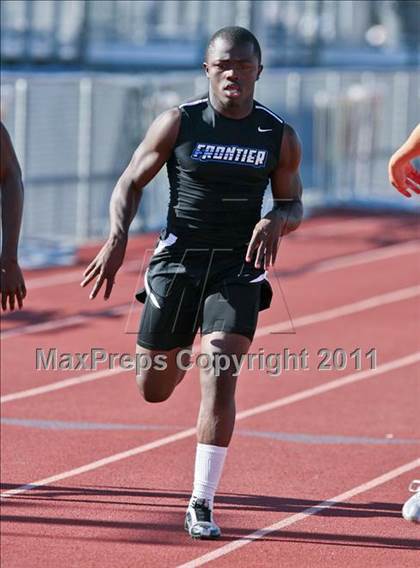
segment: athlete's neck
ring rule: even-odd
[[[240,103],[236,101],[230,101],[226,104],[223,104],[214,94],[210,88],[209,90],[209,99],[212,106],[217,112],[224,116],[228,118],[237,119],[241,119],[246,117],[252,113],[253,107],[253,98],[247,100]]]

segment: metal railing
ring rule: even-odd
[[[75,245],[106,236],[108,229],[108,206],[112,189],[154,117],[164,110],[206,90],[207,83],[202,75],[186,72],[135,77],[119,75],[69,75],[61,74],[19,76],[4,74],[2,78],[2,116],[14,142],[23,172],[25,184],[25,209],[22,236],[24,244],[38,240]],[[391,188],[387,179],[387,161],[392,153],[403,141],[418,119],[420,85],[419,74],[414,72],[379,73],[268,70],[258,83],[257,98],[285,118],[297,131],[303,143],[302,173],[306,207],[357,204],[415,209],[415,200],[406,200]],[[169,194],[166,173],[164,168],[145,190],[140,211],[133,224],[133,231],[146,231],[159,228],[164,225]]]

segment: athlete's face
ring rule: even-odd
[[[224,105],[231,106],[239,106],[253,98],[255,83],[258,79],[261,72],[262,68],[254,51],[252,43],[247,43],[235,45],[223,38],[218,38],[209,50],[204,66],[206,74],[209,79],[211,89],[216,98]]]

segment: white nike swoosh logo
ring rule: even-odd
[[[266,132],[270,132],[274,129],[263,129],[260,127],[258,127],[258,132],[262,133]]]

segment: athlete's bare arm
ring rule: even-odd
[[[420,124],[418,124],[406,141],[393,155],[390,160],[388,167],[389,179],[392,185],[401,193],[407,197],[411,197],[410,190],[420,194],[420,172],[415,169],[410,160],[420,156]]]
[[[156,175],[169,158],[176,141],[180,124],[180,112],[178,108],[174,108],[163,113],[152,123],[144,139],[134,153],[129,164],[118,181],[113,191],[110,204],[110,236],[98,254],[85,271],[81,286],[85,286],[95,278],[97,279],[90,294],[91,299],[95,298],[102,285],[106,281],[104,298],[108,299],[111,293],[114,282],[115,276],[123,261],[127,244],[129,227],[137,211],[143,189]]]
[[[255,227],[247,252],[246,259],[250,263],[256,251],[255,266],[267,268],[275,263],[280,237],[297,229],[301,221],[303,213],[302,199],[302,184],[299,172],[299,167],[301,159],[301,145],[298,137],[292,127],[286,124],[284,130],[279,162],[271,178],[271,184],[274,203],[273,210],[263,217]]]
[[[18,263],[18,245],[23,207],[23,187],[20,167],[9,135],[4,125],[0,123],[1,158],[0,167],[2,222],[2,247],[0,264],[1,270],[1,303],[3,311],[7,310],[8,302],[10,310],[14,310],[16,301],[20,309],[26,294],[26,290],[23,276]]]

